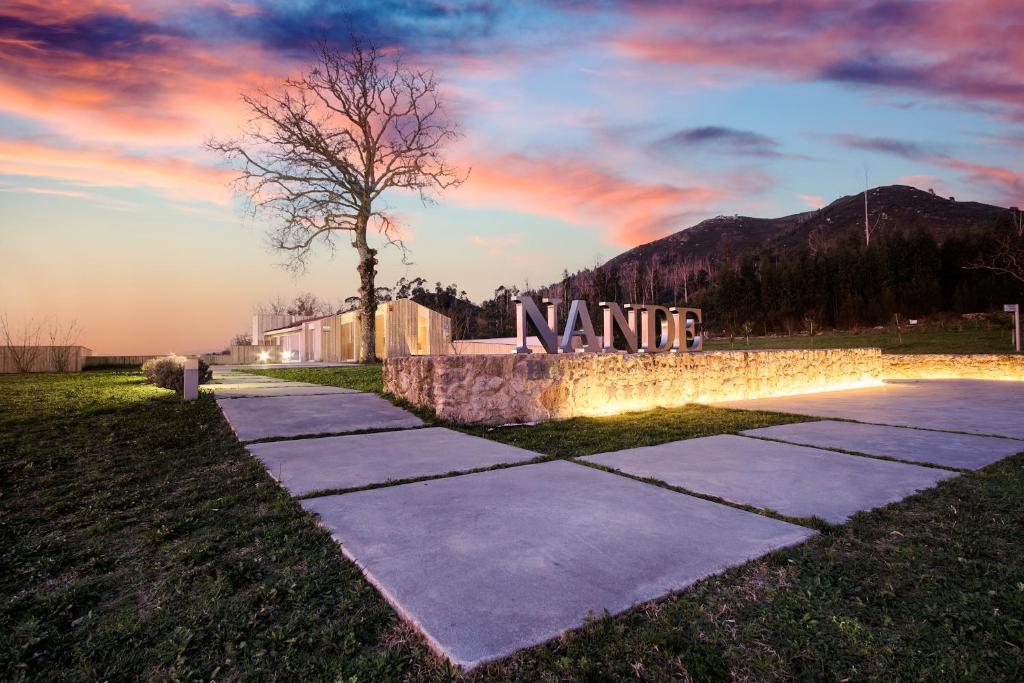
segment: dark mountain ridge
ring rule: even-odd
[[[572,274],[566,272],[561,281],[530,291],[534,295],[570,300],[636,302],[703,307],[711,325],[730,334],[748,327],[765,333],[824,328],[848,329],[940,314],[1001,310],[1004,302],[1024,299],[1024,289],[1011,278],[992,271],[983,264],[992,262],[1003,239],[1017,239],[1012,210],[977,202],[962,202],[901,184],[867,190],[867,218],[872,231],[869,244],[865,237],[865,193],[841,197],[823,208],[776,218],[720,216],[626,251],[601,265]],[[484,304],[499,309],[497,298]]]
[[[633,261],[645,266],[657,254],[662,261],[669,263],[685,260],[714,262],[726,253],[735,256],[770,250],[787,252],[815,241],[826,243],[855,233],[864,235],[864,192],[842,197],[819,209],[776,218],[759,218],[735,215],[711,218],[658,240],[635,247],[609,260],[602,266],[617,269]],[[1008,209],[978,202],[962,202],[904,185],[889,185],[867,190],[868,218],[873,238],[896,231],[905,236],[922,229],[932,234],[940,244],[950,236],[975,230],[992,228],[1008,216]]]

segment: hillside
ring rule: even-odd
[[[726,251],[738,255],[770,249],[788,251],[807,244],[811,234],[817,232],[820,240],[831,241],[854,232],[862,236],[864,228],[864,194],[841,197],[822,209],[776,218],[756,218],[744,216],[719,216],[655,241],[630,249],[607,262],[604,266],[617,268],[634,261],[645,264],[657,253],[666,263],[685,259],[714,261]],[[868,190],[869,219],[875,235],[895,231],[907,236],[920,228],[928,230],[940,244],[950,235],[993,226],[1007,213],[1007,209],[982,203],[953,201],[909,186],[891,185]]]

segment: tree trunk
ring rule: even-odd
[[[360,279],[360,287],[358,291],[360,302],[360,334],[361,340],[358,358],[359,363],[371,363],[376,361],[375,334],[376,309],[378,304],[375,287],[375,267],[378,262],[376,258],[376,250],[369,247],[366,241],[366,227],[364,222],[362,226],[357,226],[355,244],[360,259],[357,269]]]

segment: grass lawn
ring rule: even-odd
[[[292,381],[313,383],[378,393],[382,391],[381,363],[345,367],[305,368],[285,368],[260,370],[254,369],[244,369],[238,371],[247,373],[272,377]]]
[[[817,334],[813,337],[803,335],[772,337],[751,337],[749,343],[742,337],[737,337],[731,342],[726,338],[715,338],[705,344],[705,350],[735,350],[876,347],[887,353],[1014,353],[1011,330],[975,328],[971,327],[959,331],[928,326],[905,327],[899,335],[894,328],[854,332],[836,331]]]
[[[67,680],[131,679],[444,680],[460,676],[427,651],[331,540],[237,443],[209,395],[184,406],[169,392],[145,386],[136,372],[89,372],[74,375],[0,375],[0,680]],[[806,543],[702,581],[686,592],[615,617],[596,618],[583,630],[475,671],[470,680],[727,679],[845,679],[1020,680],[1024,666],[1024,454],[829,530]],[[613,440],[616,428],[676,438],[767,418],[708,413],[696,408],[576,422],[577,429],[533,428],[534,440],[556,455],[596,448]],[[494,431],[504,436],[527,433],[528,427]],[[595,432],[595,436],[559,436],[557,432]]]
[[[812,418],[759,411],[745,411],[692,404],[677,408],[662,408],[607,417],[583,417],[547,422],[535,425],[491,428],[487,427],[452,425],[465,432],[560,458],[572,457],[658,444],[677,440],[728,433],[785,423],[806,421]]]

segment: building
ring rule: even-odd
[[[359,311],[352,311],[313,318],[303,319],[297,316],[281,315],[255,315],[253,321],[252,346],[274,346],[266,359],[276,362],[282,358],[295,361],[353,361],[358,359],[360,346]],[[378,358],[414,355],[439,355],[452,353],[451,322],[449,318],[407,298],[379,304],[376,314],[376,354]]]

